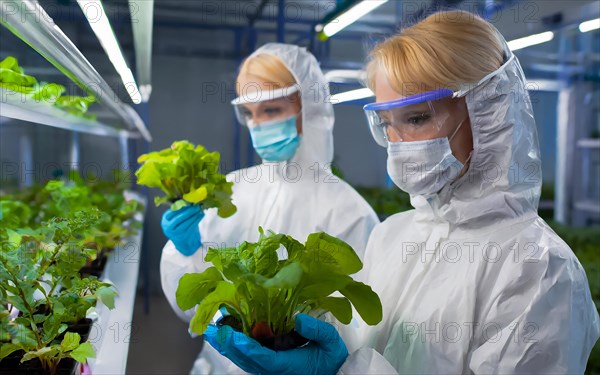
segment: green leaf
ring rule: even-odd
[[[190,323],[190,330],[198,334],[203,334],[212,319],[221,305],[226,304],[230,304],[235,305],[236,297],[235,299],[236,289],[234,285],[224,281],[220,281],[217,285],[216,289],[202,300],[198,306],[195,314]]]
[[[71,352],[69,353],[70,357],[81,363],[85,364],[88,358],[95,358],[95,352],[92,346],[89,342],[84,342]]]
[[[88,108],[91,103],[95,102],[95,98],[92,96],[83,97],[77,96],[61,96],[56,99],[54,106],[55,106],[64,110],[67,112],[77,116],[83,116],[87,112]]]
[[[202,201],[207,197],[208,193],[206,187],[202,186],[197,189],[183,195],[183,199],[191,203],[198,203]]]
[[[304,255],[311,261],[327,267],[338,273],[348,275],[353,274],[361,270],[363,265],[360,259],[351,246],[341,240],[322,232],[314,233],[309,235],[306,242],[305,247],[308,252]]]
[[[10,68],[5,68],[0,66],[0,82],[5,83],[13,84],[17,86],[23,86],[30,87],[34,85],[37,81],[34,77],[23,74],[22,69],[20,69],[16,60],[11,56],[3,61],[4,63],[6,60],[5,66]]]
[[[277,272],[279,263],[279,256],[276,251],[281,247],[281,238],[284,236],[278,235],[273,235],[260,239],[257,245],[254,249],[254,272],[267,277],[272,277]]]
[[[17,345],[10,343],[3,343],[0,347],[0,360],[6,357],[12,353],[22,348],[18,345]]]
[[[173,211],[177,211],[182,208],[188,205],[188,204],[189,203],[182,199],[178,200],[174,203],[171,205],[170,209]]]
[[[56,300],[53,303],[53,310],[54,314],[59,315],[60,315],[64,314],[65,310],[65,308],[63,304],[60,301]]]
[[[314,269],[309,273],[305,273],[303,281],[304,286],[300,292],[301,297],[305,300],[316,299],[329,296],[336,291],[341,290],[354,281],[351,277],[346,275],[340,275],[330,272],[328,273],[326,268],[322,268],[318,269]]]
[[[300,260],[306,250],[303,244],[288,235],[281,237],[281,243],[286,249],[288,256],[288,260]]]
[[[160,196],[155,196],[154,198],[154,202],[157,207],[161,205],[162,204],[170,204],[170,199],[168,196],[158,197]]]
[[[9,328],[9,332],[13,338],[13,343],[20,346],[24,348],[35,348],[37,345],[37,340],[34,332],[30,329],[21,325],[17,325],[19,326]]]
[[[56,347],[52,346],[47,346],[49,347],[44,347],[38,350],[28,352],[22,357],[21,362],[22,363],[30,360],[36,358],[51,358],[58,354],[58,350]]]
[[[111,310],[115,308],[115,304],[114,302],[116,295],[117,297],[117,292],[111,287],[101,287],[96,291],[96,295],[101,302],[107,307]]]
[[[223,201],[218,209],[218,216],[222,218],[227,218],[233,215],[237,212],[237,208],[233,203],[225,201]]]
[[[349,324],[352,319],[352,308],[350,303],[347,298],[339,297],[325,297],[320,299],[316,303],[316,307],[330,312],[334,315],[337,320],[344,324]]]
[[[44,322],[48,317],[48,315],[38,314],[34,314],[33,317],[34,323],[39,324]]]
[[[382,321],[382,304],[377,294],[372,291],[371,287],[363,283],[354,281],[341,290],[340,291],[344,296],[348,298],[366,323],[370,325],[375,325]]]
[[[45,344],[51,342],[60,334],[59,330],[61,327],[61,323],[57,316],[53,314],[46,319],[43,324],[43,335],[42,339]]]
[[[235,282],[241,277],[249,272],[247,268],[239,261],[234,260],[224,266],[222,271],[224,276],[230,281]]]
[[[9,246],[14,247],[12,246],[17,247],[21,244],[22,238],[22,236],[13,230],[7,229],[6,232],[8,236],[8,237],[7,241]]]
[[[156,167],[156,163],[152,162],[147,162],[139,168],[137,172],[136,171],[137,183],[140,185],[144,185],[149,187],[164,188],[160,178],[161,177]]]
[[[54,83],[48,83],[50,84],[39,85],[35,85],[34,89],[31,93],[32,98],[37,101],[44,101],[53,103],[57,101],[57,100],[62,94],[65,90],[65,87]]]
[[[203,272],[198,274],[186,274],[180,278],[176,294],[176,300],[179,307],[184,311],[192,308],[202,301],[208,294],[215,290],[219,282],[223,281],[223,278],[220,272],[214,267],[210,267]]]
[[[78,333],[70,332],[66,332],[66,333],[60,345],[62,351],[65,352],[73,350],[79,346],[81,338],[79,334]]]
[[[235,248],[209,248],[204,260],[207,262],[211,262],[219,271],[224,272],[224,267],[232,261],[239,259],[244,259],[237,254],[242,253]],[[249,243],[245,242],[240,245],[240,249],[247,248]]]
[[[267,288],[271,288],[290,289],[295,288],[299,283],[302,277],[303,273],[302,268],[298,262],[293,262],[283,267],[274,277],[273,277],[264,282],[263,287]]]

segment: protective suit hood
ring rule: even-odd
[[[249,58],[257,55],[268,54],[278,57],[290,71],[299,86],[302,106],[302,138],[299,146],[295,154],[287,163],[296,163],[303,167],[309,167],[318,163],[321,169],[326,164],[331,162],[333,158],[333,136],[334,114],[333,107],[329,100],[329,86],[314,56],[302,47],[287,44],[273,43],[268,43],[256,50]]]
[[[464,229],[473,229],[486,226],[491,223],[536,213],[541,189],[541,163],[536,126],[523,72],[518,60],[512,53],[503,37],[498,32],[498,37],[504,47],[504,62],[501,67],[468,92],[466,101],[473,137],[473,150],[468,170],[462,177],[447,185],[435,196],[411,196],[411,202],[417,210],[417,217],[424,217],[431,219],[432,214],[438,221],[448,222]]]

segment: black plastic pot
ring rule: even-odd
[[[38,359],[34,359],[20,364],[21,359],[24,355],[24,351],[20,350],[10,354],[0,362],[0,374],[3,375],[47,375]],[[81,343],[87,341],[89,337],[93,323],[91,319],[85,318],[74,324],[70,324],[66,331],[57,337],[57,340],[62,340],[66,332],[73,332],[78,333],[81,337]],[[80,364],[71,358],[61,360],[55,375],[73,375],[80,374]]]
[[[263,346],[272,350],[279,351],[283,351],[298,348],[308,343],[309,341],[294,330],[284,335],[267,337],[253,338]],[[226,325],[230,326],[237,331],[242,332],[242,325],[240,321],[231,315],[228,315],[219,320],[217,324],[221,326]]]
[[[4,358],[0,363],[0,374],[5,375],[49,375],[44,370],[39,359],[35,359],[22,363],[20,361],[25,352],[22,351],[17,351]],[[60,361],[55,375],[77,375],[81,374],[81,364],[70,358],[68,358]]]
[[[85,318],[73,324],[69,324],[67,330],[58,336],[57,335],[57,340],[62,340],[66,332],[74,332],[79,334],[81,338],[81,343],[86,342],[89,336],[93,322],[90,318]],[[46,305],[41,305],[36,311],[37,314],[45,314],[46,310]],[[20,311],[19,316],[21,316],[24,314]],[[41,328],[42,324],[41,323],[37,326]]]
[[[103,252],[93,261],[79,270],[79,272],[82,277],[90,276],[94,276],[99,278],[102,274],[106,265],[108,259],[107,255]]]
[[[71,332],[78,333],[81,338],[81,343],[82,343],[88,340],[93,322],[90,318],[84,318],[74,324],[70,324],[67,329],[67,330],[57,337],[58,340],[62,340],[66,332]]]

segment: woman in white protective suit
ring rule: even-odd
[[[238,120],[249,128],[254,148],[264,161],[261,165],[236,171],[227,176],[233,183],[233,200],[238,212],[227,219],[218,218],[215,208],[204,212],[197,206],[190,206],[175,212],[168,210],[163,216],[161,226],[170,241],[165,245],[161,260],[161,276],[163,290],[171,306],[182,319],[189,321],[194,314],[193,310],[183,312],[178,308],[175,295],[179,280],[185,273],[201,272],[209,266],[203,259],[209,247],[232,247],[244,241],[257,241],[259,235],[258,228],[288,234],[303,242],[310,233],[322,231],[342,239],[351,245],[362,258],[370,232],[378,222],[377,216],[363,198],[345,182],[333,176],[329,170],[333,155],[333,138],[334,112],[330,102],[328,85],[314,56],[304,49],[293,45],[270,43],[256,50],[241,66],[237,81],[238,98],[233,101]],[[241,370],[206,345],[203,351],[203,360],[197,361],[194,371],[220,373]]]
[[[206,330],[206,341],[249,373],[336,373],[465,374],[583,374],[590,351],[600,335],[599,317],[590,294],[585,272],[571,250],[536,213],[542,179],[536,128],[521,66],[496,28],[475,15],[459,11],[434,14],[374,47],[367,68],[370,88],[376,93],[376,103],[364,106],[376,142],[388,150],[387,172],[398,187],[410,194],[414,210],[393,215],[373,230],[367,247],[361,279],[378,293],[383,303],[383,321],[374,327],[364,325],[341,327],[339,333],[328,323],[300,316],[296,320],[296,328],[300,333],[317,329],[323,332],[305,347],[284,352],[272,352],[242,334],[225,327]]]

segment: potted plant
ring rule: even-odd
[[[186,141],[176,141],[167,149],[142,155],[137,159],[142,165],[136,173],[138,184],[161,189],[166,194],[161,197],[155,197],[155,205],[171,204],[171,209],[175,211],[189,204],[199,204],[205,209],[214,207],[218,209],[218,215],[224,218],[233,215],[236,211],[236,207],[231,201],[232,187],[233,183],[227,182],[225,176],[219,172],[220,153],[216,152],[209,152],[201,145],[196,146]]]
[[[68,216],[72,212],[94,208],[98,209],[103,213],[94,225],[95,229],[87,234],[86,247],[96,249],[95,253],[82,269],[80,273],[100,277],[106,263],[108,254],[127,237],[133,235],[142,225],[134,216],[142,209],[142,204],[134,200],[126,200],[124,196],[124,189],[121,185],[102,181],[85,182],[77,172],[70,172],[68,181],[58,180],[51,180],[43,186],[37,186],[27,189],[23,189],[14,195],[4,195],[0,199],[5,210],[20,204],[25,207],[16,212],[14,208],[9,216],[14,215],[22,219],[21,227],[29,226],[35,228],[51,218]]]
[[[2,249],[0,256],[0,296],[2,301],[0,312],[1,335],[0,366],[14,374],[43,372],[54,375],[64,365],[63,360],[68,359],[83,363],[95,354],[91,344],[83,341],[81,336],[88,333],[92,321],[85,321],[86,313],[100,301],[112,310],[116,293],[113,287],[94,278],[81,278],[78,271],[94,253],[93,249],[85,248],[85,239],[89,232],[94,230],[94,224],[102,214],[96,209],[75,212],[68,218],[54,218],[38,228],[10,228],[3,226],[0,230]],[[3,214],[0,222],[7,222]],[[6,213],[4,203],[2,212]]]
[[[254,338],[266,347],[277,350],[285,350],[305,343],[294,330],[294,314],[299,313],[310,313],[318,317],[329,312],[341,323],[348,324],[352,320],[352,305],[367,324],[374,325],[382,320],[382,305],[377,295],[369,286],[355,280],[350,276],[362,269],[362,263],[352,248],[346,243],[323,232],[310,234],[304,244],[285,234],[266,233],[259,227],[260,237],[257,243],[244,242],[239,247],[219,249],[210,248],[204,260],[213,264],[202,273],[184,275],[180,280],[176,294],[178,306],[184,311],[197,306],[195,315],[190,323],[190,330],[199,334],[203,333],[219,309],[224,307],[230,316],[223,322]],[[284,248],[287,256],[280,259],[277,252]],[[331,296],[337,290],[341,296]]]

